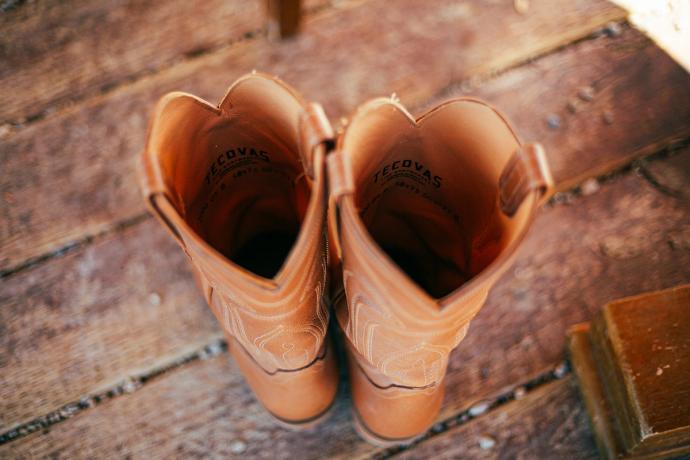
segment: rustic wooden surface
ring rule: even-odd
[[[542,212],[519,255],[514,270],[503,278],[472,325],[470,334],[452,356],[449,374],[447,396],[440,419],[445,419],[485,401],[492,401],[511,387],[521,384],[558,366],[563,358],[565,331],[569,325],[588,319],[607,300],[643,291],[668,287],[690,279],[690,208],[687,202],[663,193],[638,174],[630,171],[600,185],[595,193],[573,198],[569,204],[555,204]],[[221,404],[216,399],[234,391],[239,379],[225,354],[214,360],[226,364],[210,366],[194,384],[181,381],[171,397],[151,383],[134,392],[132,408],[142,406],[141,400],[150,400],[132,419],[139,420],[152,413],[178,413],[179,409],[165,407],[174,402],[175,407],[199,407],[203,398],[207,407],[222,406],[226,421],[219,425],[221,417],[214,411],[202,412],[209,419],[188,421],[201,432],[173,424],[168,429],[182,429],[195,439],[207,439],[209,453],[229,438],[229,433],[249,441],[267,438],[251,448],[260,451],[282,439],[286,446],[280,450],[286,457],[298,455],[305,446],[318,445],[328,438],[330,442],[321,446],[314,455],[367,456],[376,450],[358,440],[350,426],[349,409],[343,399],[334,418],[314,431],[306,434],[278,431],[267,434],[273,425],[267,417],[256,418],[257,409],[248,406],[245,397],[229,398]],[[112,422],[107,413],[101,415],[100,408],[80,414],[48,430],[67,430],[82,417],[104,417],[98,422],[81,422],[94,427],[84,441],[97,448],[112,449],[118,440],[99,428]],[[6,445],[10,448],[57,452],[53,438],[40,432]],[[145,444],[147,455],[165,457],[174,442],[185,444],[188,438],[181,437],[158,444]],[[131,414],[130,408],[116,405],[124,396],[103,404],[118,413]],[[683,168],[690,168],[690,148],[671,158],[684,157]],[[204,373],[212,371],[222,389],[205,381]],[[67,364],[75,361],[56,352],[53,357]],[[163,417],[156,415],[156,430],[167,425]],[[121,323],[135,331],[141,330],[128,318]],[[235,424],[245,427],[239,431],[227,431]],[[177,372],[172,372],[162,380],[176,379]],[[202,316],[205,310],[200,304],[195,310]],[[179,372],[195,372],[185,365]],[[80,433],[84,428],[80,423],[74,430]],[[94,335],[104,333],[94,326]],[[124,362],[136,353],[122,356]],[[83,346],[87,349],[95,344],[86,342]],[[137,335],[124,333],[133,340]]]
[[[264,33],[266,25],[264,6],[260,1],[222,0],[191,2],[180,0],[162,2],[110,0],[106,1],[91,0],[64,2],[31,2],[0,13],[0,87],[13,90],[0,92],[0,123],[20,123],[43,116],[74,102],[168,67],[183,60],[227,46],[239,40]],[[303,0],[304,8],[309,11],[326,5],[328,0]]]
[[[397,92],[405,103],[413,105],[464,79],[523,61],[548,49],[582,37],[611,20],[624,16],[622,11],[603,0],[533,0],[529,15],[518,15],[510,4],[488,4],[481,0],[474,0],[452,8],[444,1],[405,0],[394,9],[384,0],[342,2],[337,9],[325,9],[304,20],[302,33],[294,39],[274,44],[262,39],[248,40],[179,64],[108,93],[88,99],[83,104],[27,126],[4,140],[0,164],[5,216],[0,224],[0,271],[12,270],[29,260],[48,255],[127,222],[145,212],[136,181],[135,163],[144,141],[148,115],[155,100],[170,90],[186,90],[212,101],[219,100],[232,80],[255,68],[281,76],[310,98],[321,102],[333,119],[346,115],[368,98]],[[492,34],[483,33],[487,23],[492,23]],[[407,26],[408,17],[415,17],[414,28]],[[58,163],[55,152],[63,152]]]
[[[182,254],[157,224],[150,219],[144,219],[149,221],[109,235],[95,245],[86,245],[65,257],[54,259],[8,278],[0,289],[0,314],[7,314],[8,342],[27,340],[24,324],[45,324],[44,328],[54,331],[68,329],[83,308],[92,313],[104,308],[103,313],[122,320],[111,328],[103,329],[99,314],[81,319],[82,329],[74,329],[74,336],[53,332],[54,338],[42,340],[40,336],[8,354],[8,360],[16,353],[17,372],[10,376],[4,390],[8,396],[32,382],[34,373],[55,360],[71,363],[72,372],[63,378],[67,384],[57,387],[47,381],[39,399],[30,394],[11,401],[1,417],[2,426],[23,420],[35,412],[67,403],[91,388],[110,383],[137,369],[171,359],[181,351],[200,346],[205,334],[220,332],[206,308],[190,309],[189,304],[201,305]],[[478,91],[515,116],[516,123],[535,133],[533,140],[551,135],[539,107],[531,118],[519,109],[531,103],[518,96],[507,83],[519,77],[522,87],[543,87],[543,69],[553,67],[577,70],[585,57],[600,63],[611,62],[610,67],[598,66],[609,71],[601,80],[607,82],[602,94],[621,92],[628,94],[629,105],[647,101],[636,99],[637,92],[626,90],[633,84],[625,77],[615,77],[619,65],[627,59],[662,72],[665,67],[676,69],[659,50],[636,32],[629,30],[619,37],[604,37],[583,42],[561,53],[549,55],[532,63],[526,69],[518,68],[484,83]],[[604,139],[609,149],[594,156],[582,155],[589,150],[566,149],[567,141],[572,135],[569,129],[555,130],[550,146],[553,156],[564,155],[570,158],[574,170],[585,161],[597,169],[597,161],[608,162],[632,154],[626,148],[626,134],[637,127],[624,106],[619,110],[614,106],[610,109],[618,119],[617,125],[595,124],[589,132],[598,134],[586,141],[588,146],[596,143],[597,138]],[[132,171],[129,176],[122,172],[133,208],[143,208]],[[90,351],[107,343],[117,343],[131,328],[137,331],[124,349],[105,348],[105,354],[94,354]],[[581,78],[572,77],[561,86],[567,94],[575,93],[592,78],[584,71]],[[572,123],[585,123],[593,117],[598,120],[599,109],[586,107],[572,115]],[[652,105],[658,118],[672,124],[676,113],[661,105]],[[634,60],[627,52],[620,57],[616,50],[641,47],[647,53]],[[658,140],[652,136],[647,146],[641,139],[635,148],[641,151],[655,146]],[[70,351],[57,357],[44,354],[44,348]],[[655,79],[640,78],[636,72],[632,78],[642,85]],[[535,96],[535,101],[554,99],[553,93]],[[549,80],[554,86],[563,78],[559,72]],[[155,327],[160,318],[166,318],[167,328]],[[676,89],[679,97],[690,87],[680,85]],[[133,313],[143,309],[151,313],[139,318]],[[567,180],[568,169],[562,168],[560,180]],[[115,261],[119,270],[114,272],[109,260]],[[151,304],[150,298],[161,298],[160,304]],[[200,325],[186,334],[190,323]],[[178,267],[173,273],[165,269],[171,266]],[[96,369],[93,365],[93,358],[101,363]],[[101,196],[109,200],[114,199],[105,192]],[[57,312],[47,316],[45,310]],[[70,187],[65,194],[75,192]],[[145,276],[143,284],[136,282]],[[161,255],[152,259],[151,253]],[[56,207],[48,212],[59,212]],[[186,313],[178,318],[179,311]]]
[[[226,354],[208,361],[201,361],[188,365],[174,376],[168,375],[149,384],[144,392],[140,391],[103,404],[95,410],[58,425],[39,437],[27,437],[0,449],[0,453],[14,456],[18,459],[44,457],[56,458],[95,457],[100,452],[113,452],[123,457],[129,455],[162,458],[226,458],[241,455],[251,458],[297,458],[312,459],[328,457],[352,458],[365,456],[367,447],[360,442],[350,425],[350,413],[345,398],[338,402],[336,414],[321,428],[298,434],[287,432],[272,422],[239,377],[239,372]],[[585,412],[571,377],[540,386],[521,399],[509,402],[470,423],[461,424],[404,452],[401,458],[516,458],[519,454],[526,458],[549,458],[548,454],[580,459],[596,458],[596,450]],[[337,447],[323,441],[338,439]],[[232,407],[242,407],[242,413],[235,412]],[[157,413],[156,418],[146,417],[147,413]],[[487,441],[496,443],[491,448],[486,445]],[[152,399],[149,390],[158,395]],[[132,427],[132,418],[139,421]],[[346,446],[346,451],[335,449]]]
[[[519,400],[512,401],[495,409],[489,416],[480,418],[474,422],[461,425],[427,441],[416,448],[405,452],[398,458],[405,459],[450,459],[467,458],[500,459],[532,458],[537,459],[553,458],[574,459],[597,459],[598,455],[585,410],[579,399],[574,379],[570,378],[549,383],[539,387]]]
[[[3,326],[0,351],[0,364],[4,367],[0,396],[0,430],[75,400],[96,388],[112,385],[130,374],[163,364],[167,361],[206,344],[214,334],[221,335],[221,330],[196,289],[184,255],[154,219],[149,219],[141,224],[109,236],[76,252],[3,280],[0,290],[0,322]]]
[[[342,459],[359,447],[364,448],[351,426],[346,397],[341,391],[335,415],[317,429],[298,433],[287,431],[274,423],[256,400],[243,381],[238,369],[226,353],[208,360],[196,361],[149,383],[142,389],[109,401],[68,421],[56,425],[43,435],[26,437],[0,447],[0,455],[15,455],[20,458],[47,457],[67,458],[97,456],[98,452],[116,452],[122,457],[128,456],[154,458],[227,458],[239,453],[251,458],[320,458],[338,453],[326,440],[338,440],[343,443],[351,443],[352,448],[340,453]]]
[[[247,389],[230,358],[218,346],[220,331],[193,284],[184,257],[156,222],[144,214],[133,171],[151,104],[166,91],[179,88],[216,101],[234,78],[254,68],[277,73],[312,99],[322,101],[334,121],[370,97],[395,92],[417,113],[440,98],[469,93],[488,99],[507,113],[525,139],[544,141],[562,192],[539,216],[512,269],[499,282],[450,363],[447,396],[437,425],[429,438],[403,452],[403,456],[520,457],[547,456],[549,443],[560,443],[556,455],[588,459],[594,454],[583,408],[566,379],[543,384],[544,376],[564,376],[565,331],[570,324],[587,320],[608,300],[690,281],[690,77],[651,42],[621,22],[602,27],[625,16],[621,10],[601,0],[530,1],[528,10],[518,14],[512,2],[408,2],[396,9],[382,0],[310,3],[301,35],[284,43],[268,43],[261,32],[236,42],[236,38],[260,27],[248,20],[239,27],[236,14],[190,41],[174,40],[179,30],[166,25],[139,53],[162,53],[150,63],[113,30],[131,27],[134,44],[151,19],[120,14],[127,9],[117,2],[103,7],[87,2],[51,6],[44,36],[32,18],[43,5],[23,2],[0,18],[11,33],[0,38],[0,61],[14,59],[10,72],[0,65],[1,82],[24,76],[21,84],[57,82],[30,107],[22,100],[32,95],[30,86],[2,92],[2,117],[13,124],[0,126],[0,368],[0,458],[131,456],[135,458],[224,458],[234,455],[295,458],[389,456],[400,452],[379,450],[359,440],[351,427],[347,387],[343,387],[332,419],[304,434],[284,431],[273,424]],[[71,67],[64,75],[35,77],[50,42]],[[670,149],[678,152],[652,155],[602,181],[592,178],[626,166],[637,157]],[[81,56],[95,56],[76,85],[74,68]],[[190,28],[215,16],[204,8],[187,19]],[[146,6],[162,18],[173,16],[175,7],[161,4]],[[63,27],[79,22],[83,35],[60,35]],[[95,24],[106,17],[103,35],[116,42],[107,49]],[[478,444],[482,432],[496,442],[490,450]],[[524,398],[504,402],[522,388],[533,388]],[[216,12],[231,16],[231,4]]]

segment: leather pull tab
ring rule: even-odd
[[[153,154],[147,149],[142,154],[140,158],[140,163],[137,169],[140,184],[144,195],[147,199],[157,193],[165,193],[166,188],[159,165],[156,160]]]
[[[337,201],[342,196],[353,192],[354,187],[351,167],[347,157],[339,152],[335,152],[327,156],[327,167],[329,182],[329,193],[330,197]]]
[[[166,227],[181,247],[186,253],[186,246],[182,237],[178,229],[174,224],[171,218],[172,214],[177,212],[166,194],[162,193],[154,193],[149,196],[149,202],[150,208],[153,213]]]
[[[499,179],[499,195],[501,211],[508,216],[513,216],[517,211],[524,200],[530,193],[535,191],[539,193],[541,202],[545,201],[551,195],[553,188],[553,180],[546,159],[543,147],[537,143],[522,145],[515,151],[505,167]]]
[[[300,116],[299,125],[300,145],[302,160],[304,164],[305,172],[310,178],[314,179],[314,151],[316,147],[325,143],[332,143],[334,136],[333,130],[325,114],[321,105],[316,103],[310,103]]]
[[[329,186],[328,223],[330,240],[338,262],[342,261],[342,251],[339,209],[339,201],[342,196],[353,193],[354,189],[354,185],[351,167],[347,157],[339,152],[334,152],[327,156],[326,163]]]
[[[184,241],[177,228],[173,223],[171,219],[171,213],[178,213],[170,200],[165,183],[164,183],[159,165],[149,151],[145,151],[142,155],[141,165],[138,169],[139,179],[144,196],[152,213],[165,225],[181,247],[186,250]]]

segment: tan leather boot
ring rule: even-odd
[[[342,258],[344,294],[335,298],[337,319],[346,337],[356,425],[363,438],[381,445],[407,443],[426,431],[435,420],[442,402],[449,353],[464,337],[470,322],[482,306],[493,283],[508,266],[542,202],[548,195],[552,182],[539,145],[522,145],[504,118],[488,105],[473,99],[460,99],[446,102],[415,121],[402,106],[388,99],[378,99],[361,106],[339,139],[336,151],[327,157],[332,203],[330,218],[335,248]]]
[[[323,141],[331,139],[330,127],[319,107],[305,102],[293,90],[277,79],[255,73],[240,79],[231,87],[217,108],[189,94],[171,93],[161,99],[154,114],[143,159],[143,187],[151,209],[170,230],[190,260],[205,298],[226,333],[230,351],[257,397],[275,417],[294,426],[310,426],[330,407],[336,393],[338,377],[333,346],[326,337],[330,314],[324,303],[327,270],[325,149]]]

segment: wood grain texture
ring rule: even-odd
[[[41,458],[102,458],[104,452],[132,458],[289,458],[312,459],[338,456],[338,452],[322,446],[337,437],[339,443],[354,443],[353,448],[339,456],[346,458],[358,457],[357,447],[370,447],[361,444],[350,425],[349,399],[343,397],[338,401],[334,415],[322,427],[299,433],[289,432],[276,425],[253,397],[244,384],[237,368],[225,354],[207,361],[195,362],[172,374],[168,374],[146,386],[144,390],[109,401],[95,410],[80,414],[46,432],[0,447],[0,454],[18,459]],[[544,458],[555,455],[570,459],[596,458],[596,450],[583,405],[579,400],[573,379],[569,378],[549,383],[531,392],[523,399],[511,402],[463,425],[458,426],[403,453],[399,458]],[[481,437],[491,439],[496,443],[491,449],[482,449],[478,443]]]
[[[589,335],[592,358],[596,363],[595,371],[601,381],[596,390],[603,387],[606,393],[606,402],[611,409],[603,421],[618,428],[605,430],[617,434],[617,440],[606,439],[604,433],[597,433],[605,446],[619,446],[621,452],[613,454],[616,458],[622,453],[649,454],[653,458],[666,458],[673,452],[690,454],[690,284],[666,290],[652,292],[611,302],[592,320]],[[582,391],[591,400],[590,387],[582,384]]]
[[[542,59],[536,60],[473,89],[454,88],[424,105],[430,107],[446,98],[468,93],[487,100],[504,112],[513,123],[524,140],[541,142],[545,148],[558,190],[571,188],[589,177],[605,173],[621,166],[639,155],[652,153],[677,140],[690,138],[690,75],[648,39],[634,29],[626,27],[619,38],[613,40],[606,36],[562,50]]]
[[[130,374],[154,367],[207,343],[221,330],[195,287],[184,255],[156,221],[150,219],[142,224],[106,238],[60,259],[58,264],[44,264],[4,281],[0,285],[0,415],[0,430],[44,414],[99,388],[116,383]]]
[[[599,458],[585,408],[579,398],[573,377],[550,382],[527,394],[523,399],[512,401],[478,418],[450,430],[404,452],[397,459],[456,459],[460,458],[503,459],[533,459],[562,458],[571,460]]]
[[[64,2],[23,2],[0,16],[0,85],[5,91],[0,92],[0,125],[42,115],[58,106],[77,101],[133,79],[149,74],[183,59],[201,54],[241,39],[247,34],[260,32],[266,25],[265,6],[261,0],[213,0],[200,2],[170,1],[81,0]],[[306,8],[324,6],[325,0],[304,1]]]
[[[0,199],[3,203],[0,225],[0,271],[6,270],[102,231],[145,212],[135,179],[135,159],[143,146],[150,108],[161,95],[172,90],[185,90],[212,101],[219,100],[230,82],[254,68],[279,75],[312,99],[322,102],[331,116],[343,116],[370,97],[398,93],[406,104],[416,106],[449,84],[477,74],[499,69],[578,38],[625,13],[605,0],[532,0],[528,15],[518,15],[510,2],[492,3],[476,0],[453,5],[443,0],[424,2],[406,0],[393,8],[384,0],[365,2],[347,2],[306,19],[301,32],[295,39],[277,43],[254,39],[186,62],[33,124],[6,137],[0,146]],[[532,74],[533,83],[541,85],[540,75]]]
[[[601,185],[595,193],[573,199],[572,203],[549,206],[538,217],[519,254],[514,267],[496,284],[486,304],[472,324],[467,337],[451,356],[445,402],[439,419],[446,419],[481,401],[490,400],[516,384],[540,375],[563,360],[567,327],[589,319],[606,301],[690,281],[690,245],[668,244],[688,229],[690,222],[689,202],[661,192],[640,176],[630,172]],[[7,445],[16,452],[50,453],[71,448],[52,433],[78,433],[90,426],[94,435],[78,437],[83,449],[136,448],[146,442],[146,458],[164,457],[179,445],[195,446],[197,456],[222,457],[235,436],[258,443],[253,453],[273,453],[272,446],[287,457],[334,456],[349,458],[372,455],[377,449],[358,440],[351,428],[348,404],[342,395],[333,419],[308,433],[278,432],[245,397],[229,397],[238,385],[234,379],[226,391],[207,382],[204,377],[175,377],[198,372],[187,366],[166,375],[173,396],[151,383],[129,396],[123,396],[53,427],[48,434],[35,433]],[[101,354],[100,367],[126,375],[142,358],[144,344],[166,342],[159,328],[146,327],[160,315],[172,322],[176,318],[151,307],[147,316],[126,312],[113,319],[109,329],[128,329],[119,339],[128,345],[115,356]],[[72,355],[58,334],[40,350],[25,354],[21,362],[6,368],[14,383],[9,390],[15,406],[30,407],[36,393],[17,389],[31,386],[30,364],[40,351],[55,370],[70,363],[70,367],[88,373],[81,378],[95,380],[89,368],[78,365],[84,356]],[[195,296],[196,290],[185,273],[168,282],[167,289],[175,290],[178,297]],[[92,332],[87,336],[92,343],[98,343],[100,334],[110,334],[98,317],[88,317],[81,328]],[[166,272],[170,263],[154,257],[147,259],[146,273]],[[14,312],[13,323],[31,325],[31,307]],[[21,275],[26,277],[40,269],[61,274],[61,263],[67,256]],[[122,419],[121,426],[155,426],[118,433],[110,428],[114,416]],[[56,313],[70,307],[71,297],[52,300]],[[51,324],[54,329],[77,314],[55,315]],[[209,361],[210,371],[221,375],[208,380],[220,382],[227,372]],[[171,245],[168,241],[144,246],[153,254]],[[208,317],[202,307],[180,310],[191,316]],[[250,432],[232,431],[234,424],[254,423]],[[132,241],[128,250],[139,251],[143,243]],[[5,339],[17,341],[21,331],[16,330]],[[143,420],[130,407],[143,406]],[[142,433],[160,430],[151,440]],[[188,397],[209,399],[203,406],[199,399],[184,400]],[[135,397],[138,403],[118,405]],[[4,283],[11,287],[19,275]],[[128,258],[127,249],[123,247],[121,257]],[[690,156],[690,148],[678,155]],[[123,244],[114,238],[113,247]],[[98,415],[112,405],[109,413]],[[61,292],[59,281],[54,288]],[[168,329],[181,330],[171,324]],[[191,412],[182,416],[183,409]]]
[[[341,391],[333,416],[318,428],[300,432],[288,431],[276,424],[256,400],[243,381],[238,368],[226,353],[206,361],[197,361],[153,381],[140,390],[109,401],[92,410],[80,413],[67,421],[54,426],[47,431],[0,446],[0,455],[18,459],[49,458],[59,459],[116,457],[121,458],[186,458],[222,459],[229,458],[259,458],[266,459],[285,458],[316,459],[333,454],[326,440],[331,439],[351,445],[349,452],[356,451],[360,443],[350,424],[348,402]]]

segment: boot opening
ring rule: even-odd
[[[457,101],[429,114],[417,125],[391,104],[384,103],[358,116],[351,125],[344,146],[351,158],[355,183],[355,201],[363,224],[380,248],[413,280],[434,298],[441,298],[459,288],[489,265],[513,239],[527,216],[521,211],[510,220],[501,212],[498,203],[498,180],[503,167],[519,144],[508,125],[489,107],[475,101]]]
[[[191,108],[189,100],[182,101],[176,123],[170,123],[177,131],[168,134],[170,149],[178,152],[168,156],[173,159],[167,174],[174,179],[173,189],[183,208],[178,211],[199,236],[234,263],[262,277],[273,278],[280,270],[296,240],[310,199],[311,183],[304,174],[298,147],[298,119],[301,107],[293,95],[273,81],[259,78],[250,78],[239,83],[230,93],[217,116],[209,115],[208,110]],[[174,107],[165,111],[175,116]]]

